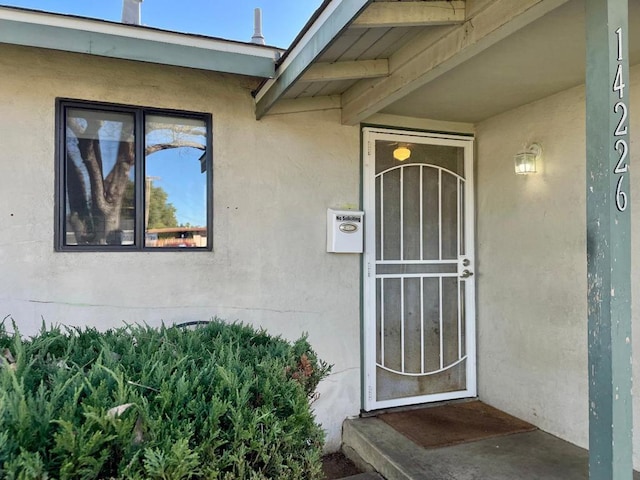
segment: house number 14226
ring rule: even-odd
[[[625,84],[623,78],[623,31],[621,27],[615,30],[615,34],[617,39],[617,60],[618,62],[612,86],[613,93],[618,95],[618,101],[614,104],[613,109],[614,113],[621,116],[613,133],[614,137],[623,137],[627,135],[628,131],[628,109],[625,100]],[[621,212],[626,210],[628,202],[628,197],[624,187],[625,172],[628,172],[628,166],[626,162],[628,151],[628,146],[627,141],[623,138],[616,138],[614,144],[614,148],[618,154],[619,158],[614,169],[614,174],[619,175],[616,184],[615,201],[617,209]]]

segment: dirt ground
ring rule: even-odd
[[[333,480],[357,474],[361,472],[353,463],[340,452],[336,452],[324,456],[322,459],[323,463],[323,470],[326,480]]]

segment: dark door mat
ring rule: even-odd
[[[407,411],[382,414],[379,418],[415,443],[425,448],[433,448],[447,446],[499,436],[532,431],[537,430],[535,426],[487,405],[479,401],[458,403]]]

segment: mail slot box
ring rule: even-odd
[[[360,211],[327,209],[327,252],[334,253],[363,253],[363,223],[364,212]]]

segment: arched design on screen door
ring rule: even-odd
[[[365,261],[365,410],[471,396],[475,396],[475,357],[473,243],[472,139],[439,135],[409,134],[380,129],[364,129],[364,154],[366,230]],[[399,147],[408,147],[412,155],[403,161],[395,160],[393,152]]]

